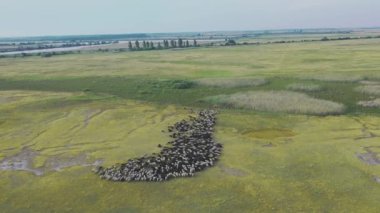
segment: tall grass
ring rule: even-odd
[[[380,85],[362,85],[364,86],[360,86],[356,88],[356,91],[366,94],[375,95],[380,95]]]
[[[332,82],[357,82],[362,80],[366,78],[365,77],[360,75],[351,75],[333,74],[320,74],[322,75],[314,76],[304,76],[300,77],[301,79],[308,80],[314,80]]]
[[[266,84],[268,82],[266,79],[260,78],[232,78],[226,79],[221,78],[217,79],[203,79],[195,80],[195,83],[202,86],[217,87],[232,88],[239,87],[254,86],[258,86]]]
[[[380,98],[377,99],[369,101],[362,101],[358,102],[358,105],[363,107],[374,108],[380,108]]]
[[[380,81],[372,81],[364,80],[359,82],[362,84],[367,85],[380,85]]]
[[[251,92],[243,92],[230,95],[219,95],[206,98],[206,101],[228,107],[250,109],[259,111],[282,112],[297,114],[324,115],[339,114],[345,112],[345,106],[342,104],[330,101],[313,98],[303,93],[283,91],[258,91],[254,92],[250,91]]]
[[[320,91],[322,89],[320,85],[315,84],[299,83],[293,83],[295,84],[291,84],[287,86],[287,88],[288,90],[299,91],[311,92],[314,91]]]

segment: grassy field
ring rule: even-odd
[[[92,53],[50,57],[4,58],[0,60],[0,212],[9,212],[193,212],[377,212],[380,207],[380,107],[366,107],[364,102],[377,102],[380,96],[376,91],[380,77],[380,39],[264,45],[118,53]],[[109,166],[136,157],[158,151],[157,145],[171,140],[165,130],[167,126],[188,116],[190,108],[197,110],[213,106],[219,110],[215,138],[225,146],[221,158],[216,166],[198,174],[192,178],[181,178],[163,183],[115,183],[101,180],[90,170],[96,165]],[[228,99],[232,103],[210,102],[205,99],[212,97],[233,97],[237,94],[297,94],[298,107],[310,106],[310,99],[327,108],[333,103],[345,108],[336,115],[310,115],[306,111],[265,110],[249,107],[239,107],[240,99]],[[276,100],[277,107],[294,105],[291,98]],[[255,96],[254,103],[264,103],[266,96]],[[309,88],[316,85],[318,89]]]

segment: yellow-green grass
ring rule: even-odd
[[[380,107],[380,98],[377,99],[368,101],[362,101],[358,102],[358,105],[361,106],[365,107],[378,108]]]
[[[202,78],[204,79],[195,80],[194,82],[199,85],[203,86],[216,87],[230,88],[241,87],[254,86],[258,86],[266,84],[267,82],[268,81],[263,78],[216,78],[212,79],[208,78]]]
[[[66,55],[47,58],[36,57],[14,58],[0,58],[0,78],[13,78],[17,77],[30,78],[70,77],[87,76],[142,76],[156,78],[189,78],[194,79],[207,78],[261,76],[313,77],[317,78],[327,77],[322,79],[338,78],[356,76],[354,79],[380,77],[379,71],[380,63],[380,39],[372,39],[368,40],[359,40],[328,42],[298,43],[292,44],[279,44],[252,46],[222,47],[189,49],[178,51],[169,50],[161,51],[150,51],[115,53],[95,53]]]
[[[1,134],[3,154],[8,156],[20,152],[23,147],[28,147],[40,152],[37,165],[40,166],[44,165],[43,159],[57,155],[64,158],[66,154],[76,154],[70,157],[78,155],[90,148],[92,153],[87,157],[96,158],[102,158],[107,155],[106,165],[113,164],[127,157],[144,154],[145,152],[156,151],[156,144],[165,142],[167,136],[159,131],[155,133],[149,130],[152,126],[162,125],[162,130],[171,123],[184,117],[176,117],[177,113],[174,106],[165,106],[159,114],[153,113],[157,108],[132,101],[118,101],[111,97],[107,96],[94,97],[77,94],[51,93],[41,93],[51,98],[40,100],[40,93],[22,92],[22,94],[30,94],[27,100],[19,100],[15,102],[4,103],[0,105],[1,114]],[[16,91],[0,92],[1,97],[8,97]],[[115,153],[120,151],[119,155],[108,155],[107,150],[116,149]],[[140,131],[141,127],[152,134],[147,135]],[[137,146],[133,151],[129,150],[124,146]],[[154,134],[155,142],[150,139]]]
[[[380,165],[372,164],[379,156],[380,117],[378,109],[357,106],[357,101],[374,99],[353,89],[360,86],[359,79],[374,82],[379,81],[380,53],[380,39],[345,41],[190,49],[178,51],[154,51],[123,53],[97,53],[68,55],[49,58],[32,57],[0,59],[0,162],[27,152],[33,156],[31,166],[45,172],[41,177],[26,171],[0,171],[0,212],[222,212],[379,212],[380,184],[376,181],[380,176]],[[190,113],[183,106],[208,107],[212,104],[197,102],[208,96],[235,94],[253,90],[284,90],[291,83],[319,84],[324,90],[311,92],[301,96],[310,103],[327,100],[346,104],[348,114],[329,116],[316,116],[219,108],[215,138],[224,145],[222,157],[216,166],[198,174],[193,178],[182,178],[164,183],[114,183],[101,180],[91,172],[91,164],[100,159],[104,167],[123,162],[130,158],[159,151],[157,145],[170,141],[168,134],[162,132],[168,125],[185,118]],[[176,89],[176,84],[202,79],[235,79],[260,77],[267,79],[268,83],[260,86],[227,88],[221,87],[197,86],[187,89]],[[315,76],[326,76],[315,80],[301,80],[301,78],[316,79]],[[61,164],[60,171],[56,171],[57,161]]]
[[[359,86],[356,90],[362,93],[372,95],[380,95],[380,85],[362,85],[364,86]]]
[[[287,88],[288,90],[299,91],[311,92],[316,91],[320,91],[322,89],[320,85],[316,84],[298,83],[294,83],[287,86]]]
[[[224,145],[223,155],[216,166],[201,173],[192,178],[181,178],[165,183],[117,183],[101,180],[91,172],[91,167],[77,166],[64,168],[60,171],[49,171],[40,177],[29,172],[17,171],[0,171],[0,211],[5,212],[141,212],[222,212],[303,212],[307,211],[324,212],[375,212],[379,209],[380,188],[374,177],[380,177],[380,166],[370,165],[359,159],[356,155],[367,152],[362,148],[378,146],[378,137],[366,137],[366,131],[379,135],[380,118],[372,116],[332,116],[322,117],[297,115],[266,114],[223,110],[219,112],[215,138]],[[169,124],[186,117],[189,112],[181,107],[156,105],[107,97],[87,97],[82,94],[45,93],[44,101],[30,94],[30,100],[2,104],[0,110],[2,131],[0,136],[2,145],[0,159],[17,154],[26,146],[39,153],[34,160],[34,166],[45,167],[45,162],[55,157],[59,159],[73,158],[82,153],[86,154],[89,162],[102,157],[106,166],[140,155],[157,151],[157,144],[170,140],[167,134],[160,132]],[[59,102],[57,95],[66,100],[82,100],[58,107],[47,107],[42,110],[37,106],[49,106],[50,102]],[[102,112],[94,116],[86,123],[88,112]],[[0,97],[6,97],[16,92],[1,92]],[[81,102],[87,99],[91,102]]]
[[[330,101],[313,98],[305,94],[297,92],[281,91],[257,91],[251,92],[244,92],[228,95],[219,95],[206,98],[205,100],[212,103],[231,107],[248,109],[260,111],[275,112],[284,112],[298,114],[325,115],[332,114],[340,114],[344,112],[345,108],[344,104],[337,103]]]

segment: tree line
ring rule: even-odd
[[[197,42],[198,41],[194,39],[191,43],[189,40],[184,41],[184,40],[180,38],[181,39],[175,40],[164,40],[157,43],[158,42],[155,43],[151,41],[141,41],[143,42],[136,40],[135,42],[129,41],[128,44],[128,48],[133,51],[140,50],[155,50],[175,48],[180,48],[197,47],[199,46]]]

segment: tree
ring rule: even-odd
[[[131,41],[129,41],[128,44],[128,48],[131,50],[133,50],[133,46]]]
[[[197,42],[194,38],[193,45],[195,47],[197,47]]]
[[[171,40],[170,43],[171,47],[174,48],[176,47],[175,41],[173,40]]]
[[[147,49],[147,45],[146,41],[143,41],[143,48],[146,49]]]
[[[150,45],[151,50],[152,49],[155,49],[154,44],[151,40]]]
[[[136,40],[135,45],[136,49],[140,49],[140,45],[139,41]]]
[[[236,41],[232,39],[229,39],[226,43],[225,45],[227,46],[231,46],[236,45]]]
[[[186,47],[189,47],[190,45],[188,39],[186,42]]]
[[[161,42],[158,42],[157,48],[160,49],[162,49]]]
[[[323,41],[329,41],[329,38],[328,37],[324,37],[320,40]]]
[[[183,46],[183,41],[180,37],[178,40],[178,46],[182,48]]]

